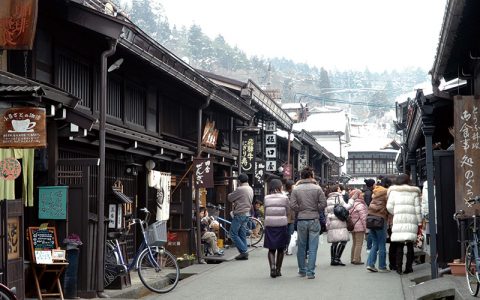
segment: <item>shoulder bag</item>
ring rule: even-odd
[[[384,218],[374,215],[368,215],[367,218],[366,223],[366,227],[369,229],[377,230],[378,229],[382,229],[384,226]]]
[[[338,199],[338,203],[335,204],[334,207],[333,211],[335,216],[340,220],[346,222],[349,216],[349,213],[347,209],[342,205],[341,205],[339,200],[339,196],[336,196],[336,203]]]

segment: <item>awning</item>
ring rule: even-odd
[[[128,204],[133,203],[133,201],[127,196],[121,192],[119,191],[114,188],[112,188],[113,195],[114,195],[117,200],[121,203]]]

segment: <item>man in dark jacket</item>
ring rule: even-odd
[[[298,272],[301,277],[307,276],[308,279],[315,279],[315,267],[319,238],[321,227],[319,220],[319,211],[324,211],[327,204],[323,190],[313,178],[313,170],[308,167],[301,171],[301,180],[296,185],[291,194],[290,202],[290,206],[293,211],[297,212],[297,231],[298,242],[297,261],[299,270]],[[308,242],[308,261],[305,265],[305,259],[307,248],[307,240]]]
[[[365,179],[364,181],[366,185],[366,187],[363,192],[364,192],[364,198],[365,202],[367,205],[367,207],[370,206],[371,200],[372,202],[373,187],[375,183],[375,180],[371,179]],[[366,247],[368,253],[371,250],[373,241],[372,239],[372,235],[368,233],[367,238],[367,245]]]
[[[253,189],[249,186],[247,174],[241,173],[238,178],[240,185],[236,190],[229,194],[228,195],[227,200],[233,204],[233,218],[230,230],[231,237],[240,254],[234,259],[241,260],[248,260],[248,248],[246,236],[246,228],[252,208],[253,194]]]

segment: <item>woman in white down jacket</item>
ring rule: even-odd
[[[281,276],[281,269],[284,256],[284,251],[287,243],[288,235],[287,225],[288,225],[287,215],[289,207],[288,197],[282,193],[282,182],[278,179],[274,179],[269,182],[269,195],[266,195],[264,199],[265,217],[265,234],[264,247],[269,249],[268,253],[268,257],[270,268],[270,276],[273,278]]]
[[[420,188],[409,185],[410,181],[409,175],[402,174],[397,177],[396,184],[388,189],[387,195],[388,199],[387,204],[387,209],[393,216],[393,221],[391,241],[400,243],[396,250],[396,267],[397,273],[402,274],[403,259],[404,249],[403,244],[407,245],[407,259],[404,274],[413,272],[412,266],[414,258],[413,248],[414,242],[417,238],[418,227],[422,222],[420,202]]]

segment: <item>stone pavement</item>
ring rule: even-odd
[[[184,278],[172,292],[160,295],[151,293],[137,280],[136,274],[132,273],[132,286],[120,291],[106,290],[110,296],[116,298],[131,299],[145,297],[142,299],[193,299],[197,300],[208,299],[243,299],[247,298],[256,299],[356,299],[360,298],[397,300],[404,299],[440,299],[444,297],[451,299],[471,299],[466,284],[465,277],[458,277],[447,275],[435,280],[429,280],[430,272],[430,264],[414,265],[414,273],[400,276],[394,272],[386,273],[372,273],[367,271],[365,265],[358,266],[350,264],[350,242],[341,258],[348,265],[344,267],[330,267],[329,244],[324,241],[319,247],[317,258],[316,278],[312,280],[297,277],[297,269],[296,256],[286,256],[282,270],[283,276],[275,279],[270,278],[267,257],[267,250],[262,248],[250,249],[249,261],[236,261],[232,258],[237,254],[236,249],[227,249],[225,257],[226,261],[220,264],[197,264],[181,270]],[[366,254],[365,249],[362,254],[362,260],[366,261]]]

